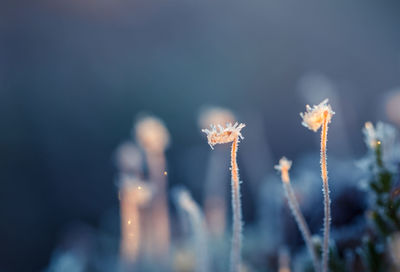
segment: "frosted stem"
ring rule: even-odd
[[[311,256],[315,272],[320,271],[320,267],[319,260],[312,242],[311,233],[303,215],[300,209],[290,182],[283,182],[284,189],[289,205],[289,206],[296,221],[306,244],[306,246]]]
[[[126,265],[133,264],[136,260],[139,252],[140,240],[140,219],[137,205],[135,202],[135,192],[127,188],[123,188],[121,192],[120,210],[121,216],[121,236],[122,236],[120,248],[120,254],[123,260]]]
[[[170,242],[169,216],[168,211],[168,203],[166,194],[167,186],[167,179],[163,172],[166,170],[166,164],[165,155],[162,153],[155,153],[147,152],[147,159],[149,170],[149,177],[155,188],[155,192],[152,203],[148,207],[150,215],[149,220],[146,227],[147,237],[149,239],[151,255],[156,256],[165,261],[169,252]]]
[[[236,158],[238,143],[238,137],[236,137],[232,143],[231,156],[231,173],[232,177],[231,181],[232,191],[232,198],[233,220],[233,233],[231,249],[230,264],[230,272],[239,272],[241,263],[241,255],[242,233],[242,215],[241,211],[240,190],[240,186],[238,170],[237,162]]]
[[[328,115],[328,111],[324,111],[324,117],[323,124],[321,132],[321,175],[323,183],[324,208],[324,231],[323,248],[322,255],[323,263],[322,272],[328,272],[329,250],[329,244],[330,222],[330,201],[328,180],[327,169],[327,164],[326,145],[327,141],[328,121],[327,117]]]

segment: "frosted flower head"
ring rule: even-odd
[[[153,194],[153,190],[151,186],[147,183],[135,177],[130,176],[126,175],[122,175],[120,179],[120,187],[123,189],[119,192],[124,195],[124,199],[128,201],[139,205],[143,205],[149,202]]]
[[[201,111],[199,117],[199,125],[202,127],[206,127],[210,124],[223,125],[229,123],[233,123],[235,119],[234,113],[225,108],[219,107],[208,107],[202,110]]]
[[[282,157],[279,162],[279,164],[274,166],[275,169],[281,172],[282,180],[284,182],[290,182],[289,175],[289,173],[288,173],[292,165],[292,161],[288,160],[286,157]]]
[[[154,117],[149,116],[141,119],[137,122],[135,128],[136,138],[139,144],[147,151],[157,153],[161,153],[165,151],[169,144],[170,138],[169,134],[163,122],[159,119]]]
[[[301,118],[303,119],[302,124],[304,126],[315,132],[321,127],[324,121],[325,115],[327,119],[327,123],[330,123],[332,117],[335,113],[333,112],[331,107],[328,103],[328,99],[323,100],[319,105],[314,105],[312,108],[308,105],[306,105],[306,112],[304,113],[300,113]]]
[[[232,142],[239,137],[243,140],[243,137],[241,133],[241,129],[245,127],[245,124],[236,122],[233,126],[230,122],[225,126],[227,127],[222,127],[221,125],[215,126],[216,125],[211,125],[211,129],[202,129],[202,132],[206,133],[207,137],[208,143],[213,150],[214,145],[219,144],[229,143]]]

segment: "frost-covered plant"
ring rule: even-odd
[[[241,133],[241,129],[245,127],[245,124],[237,122],[233,125],[229,122],[226,127],[211,125],[211,130],[207,129],[201,130],[207,135],[208,143],[213,150],[214,145],[228,143],[232,142],[231,151],[231,172],[232,180],[231,178],[232,196],[233,222],[233,234],[230,261],[230,272],[239,272],[241,265],[241,255],[242,233],[242,218],[240,194],[240,185],[237,161],[237,152],[239,140],[244,138]]]
[[[226,199],[227,197],[226,186],[225,182],[220,182],[229,176],[227,176],[225,170],[228,166],[229,162],[225,161],[225,149],[221,145],[221,148],[216,148],[214,152],[211,152],[209,157],[204,187],[204,212],[210,234],[216,238],[216,241],[220,241],[225,232],[226,228],[227,202]],[[228,109],[220,107],[210,106],[204,108],[200,111],[198,123],[201,128],[207,127],[211,124],[225,124],[234,122],[235,118],[233,112]]]
[[[302,125],[306,127],[315,132],[322,127],[321,132],[321,175],[323,183],[324,205],[324,236],[322,254],[322,271],[324,272],[328,271],[329,249],[329,245],[330,219],[330,203],[328,179],[327,170],[327,157],[326,150],[328,126],[334,113],[331,107],[328,103],[328,99],[326,99],[318,105],[314,105],[312,109],[309,105],[306,105],[306,113],[299,113],[303,120]]]
[[[320,271],[320,267],[319,260],[317,256],[317,253],[313,245],[311,233],[303,215],[300,209],[299,205],[292,187],[290,181],[289,171],[291,167],[292,163],[284,157],[280,159],[279,164],[275,166],[275,169],[281,172],[281,177],[285,194],[288,201],[289,206],[296,221],[300,230],[302,235],[305,242],[313,263],[314,269],[316,272]]]
[[[204,217],[199,206],[193,199],[190,194],[186,189],[182,188],[174,188],[173,194],[175,202],[180,210],[187,216],[190,226],[193,237],[195,252],[196,261],[195,272],[205,272],[210,271],[210,267],[208,250],[207,246],[208,238]]]
[[[395,235],[400,229],[400,220],[399,209],[400,207],[399,188],[396,189],[395,178],[398,174],[392,170],[392,167],[387,167],[391,162],[384,153],[389,152],[394,148],[395,130],[387,124],[379,123],[375,128],[371,122],[367,122],[363,130],[366,144],[370,152],[369,158],[370,163],[368,166],[370,174],[369,186],[371,194],[371,200],[368,214],[370,219],[373,223],[374,228],[377,232],[368,236],[364,240],[363,247],[360,252],[364,262],[365,267],[370,271],[386,271],[393,269],[396,262],[390,261],[390,250],[393,249],[391,241]]]
[[[396,138],[397,134],[395,128],[388,124],[382,122],[378,122],[375,127],[371,122],[366,122],[364,128],[363,127],[364,140],[368,148],[370,154],[369,155],[364,162],[368,167],[374,167],[374,164],[379,164],[380,167],[384,164],[387,169],[388,167],[391,171],[395,171],[396,166],[396,162],[400,161],[400,151],[399,147],[396,143]],[[382,153],[377,158],[376,154],[378,145],[380,145],[378,152]],[[376,161],[378,158],[381,161]]]

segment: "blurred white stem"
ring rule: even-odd
[[[162,154],[147,152],[146,155],[149,172],[149,177],[150,181],[154,186],[155,191],[149,211],[151,215],[147,227],[147,238],[149,241],[150,253],[160,257],[166,257],[169,251],[170,240],[168,206],[166,194],[167,186],[167,181],[165,173],[166,171],[166,164],[164,154]]]
[[[135,191],[125,187],[120,190],[120,205],[121,227],[121,240],[120,251],[121,257],[123,261],[126,265],[132,265],[136,260],[139,252],[140,240],[140,219],[137,205],[135,202]]]

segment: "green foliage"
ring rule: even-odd
[[[370,238],[366,238],[363,244],[362,248],[359,253],[365,267],[367,271],[372,272],[382,272],[387,271],[388,264],[386,263],[385,259],[385,255],[383,249],[383,245],[379,243],[378,244]]]
[[[332,245],[329,250],[329,271],[332,272],[341,272],[346,271],[346,264],[339,254],[338,250],[336,246],[337,245]]]
[[[373,227],[364,240],[359,253],[366,271],[374,272],[389,271],[391,266],[390,260],[388,257],[388,244],[387,246],[388,237],[395,232],[400,230],[400,220],[398,216],[398,212],[400,205],[400,199],[395,197],[393,193],[394,189],[394,182],[396,174],[388,170],[385,166],[382,155],[382,146],[381,142],[378,142],[375,148],[375,158],[374,163],[371,167],[371,179],[369,184],[372,193],[371,196],[373,200],[369,208],[368,215],[369,220],[373,223]]]

